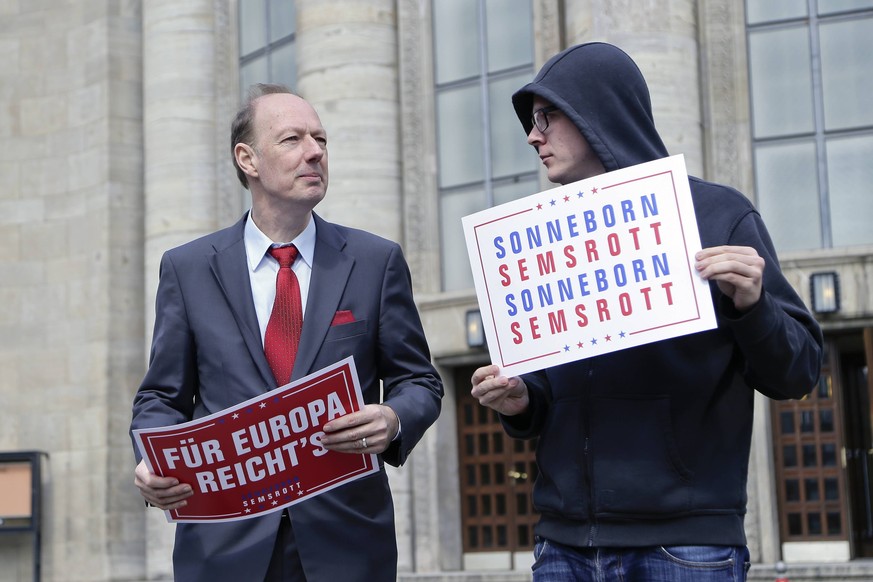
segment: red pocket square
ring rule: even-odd
[[[336,312],[331,323],[331,327],[332,326],[340,325],[350,323],[356,321],[351,311],[345,310],[341,310]]]

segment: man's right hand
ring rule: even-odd
[[[140,461],[135,470],[135,484],[139,489],[144,499],[151,505],[163,510],[177,509],[188,504],[184,500],[193,495],[193,490],[189,484],[181,484],[175,477],[160,477],[150,472],[144,461]]]
[[[481,405],[491,408],[506,416],[513,416],[523,412],[529,407],[529,399],[528,390],[523,380],[518,376],[509,378],[499,375],[499,367],[493,364],[476,369],[472,377],[472,387],[471,394],[478,400]]]

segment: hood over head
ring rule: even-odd
[[[538,96],[558,107],[579,129],[601,161],[606,172],[666,157],[668,153],[655,127],[648,88],[642,73],[634,61],[618,47],[603,42],[592,42],[571,47],[549,59],[534,79],[511,96],[513,105],[527,135],[532,129],[531,115],[534,97]]]

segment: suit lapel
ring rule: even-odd
[[[252,298],[252,293],[244,240],[244,228],[246,216],[239,222],[222,233],[227,235],[217,239],[214,245],[216,253],[209,257],[210,266],[221,290],[225,296],[247,347],[260,374],[263,386],[273,386],[275,379],[268,365],[261,341],[260,332]]]
[[[340,302],[355,260],[341,251],[346,243],[345,239],[335,227],[313,214],[316,224],[316,243],[308,298],[300,344],[292,378],[295,380],[315,371],[311,369],[325,338]]]

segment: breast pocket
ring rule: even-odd
[[[366,334],[368,329],[367,320],[361,320],[353,322],[331,326],[328,331],[325,338],[325,342],[331,342],[359,336]]]

